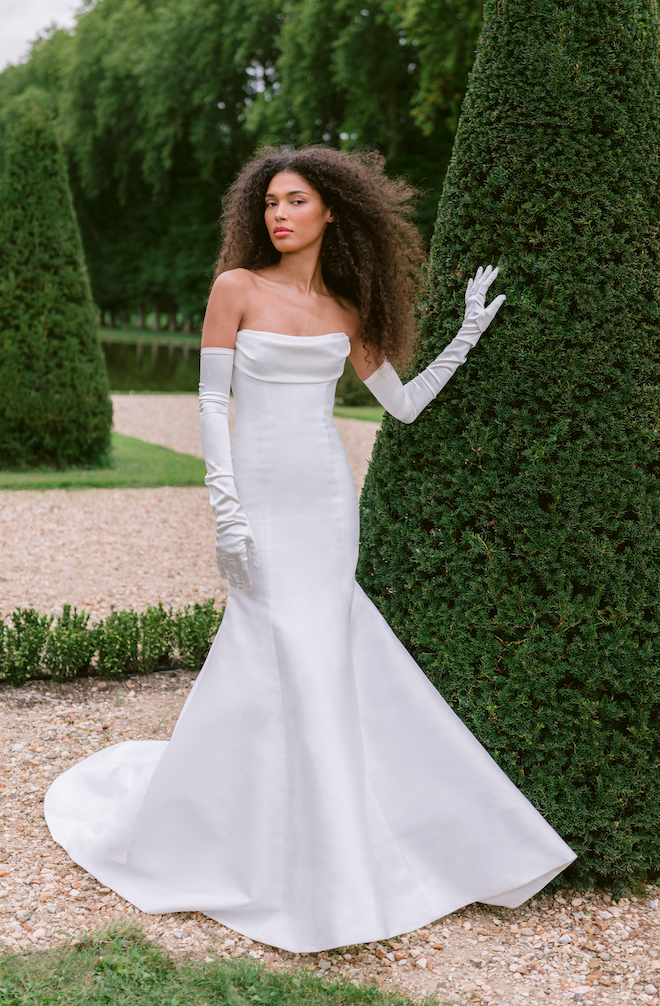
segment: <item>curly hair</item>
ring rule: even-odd
[[[321,252],[321,265],[325,284],[338,295],[350,299],[358,308],[362,341],[398,365],[408,361],[413,351],[415,333],[413,311],[420,282],[424,257],[422,240],[410,217],[417,192],[403,180],[389,178],[384,172],[384,159],[379,153],[350,153],[319,145],[293,150],[266,147],[245,164],[224,198],[221,221],[223,240],[214,276],[235,268],[258,270],[278,263],[281,254],[272,245],[264,219],[264,199],[273,176],[285,170],[297,173],[318,192],[325,206],[332,208],[334,220],[325,230]]]

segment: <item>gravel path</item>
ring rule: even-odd
[[[58,945],[117,918],[132,919],[176,956],[256,956],[272,968],[310,967],[321,973],[346,974],[355,982],[373,981],[417,995],[436,992],[441,1001],[522,1004],[538,998],[553,1004],[580,1002],[608,1006],[656,1002],[660,985],[660,916],[657,887],[649,887],[644,897],[613,903],[606,891],[543,896],[512,912],[475,905],[400,939],[323,954],[292,955],[253,942],[194,912],[152,917],[139,912],[75,866],[50,838],[41,812],[46,788],[57,775],[96,749],[126,739],[168,739],[194,676],[181,671],[107,684],[86,680],[64,685],[38,681],[20,689],[0,686],[0,940],[8,948]],[[111,604],[141,608],[160,599],[177,607],[194,600],[225,596],[213,557],[213,526],[205,488],[0,492],[0,546],[4,560],[0,576],[0,608],[5,614],[17,605],[33,605],[44,611],[59,611],[64,600],[84,606],[100,617],[108,612]],[[194,396],[115,396],[116,422],[119,431],[190,453],[200,453],[196,405]],[[373,442],[376,424],[336,419],[350,455],[358,489]]]
[[[0,807],[0,943],[10,948],[57,946],[118,917],[133,921],[173,954],[205,957],[254,955],[273,968],[309,967],[321,973],[346,974],[355,982],[374,981],[414,995],[436,991],[441,1001],[519,1004],[538,998],[552,1004],[571,1002],[617,1004],[656,1002],[660,976],[660,913],[657,909],[658,888],[649,887],[644,897],[613,903],[606,892],[541,896],[517,910],[494,910],[477,904],[422,929],[386,943],[349,947],[330,953],[294,955],[253,942],[194,912],[155,917],[139,912],[78,868],[50,838],[41,812],[45,789],[58,774],[94,750],[127,739],[167,739],[195,676],[179,670],[105,684],[87,680],[61,685],[41,681],[19,689],[0,687],[0,754],[3,766]]]
[[[160,600],[177,607],[213,596],[219,604],[226,598],[226,587],[215,566],[213,523],[206,488],[166,488],[104,490],[100,489],[0,492],[0,553],[4,559],[0,573],[0,614],[5,616],[17,606],[38,608],[41,612],[59,613],[64,602],[84,607],[96,618],[108,615],[111,605],[141,609]],[[197,398],[191,395],[113,395],[117,431],[183,452],[201,456]],[[358,493],[361,489],[378,425],[370,422],[336,419],[351,462]]]
[[[214,596],[219,603],[226,597],[226,588],[217,571],[214,548],[214,528],[206,487],[174,488],[165,487],[152,489],[101,489],[0,492],[0,550],[3,560],[0,570],[0,614],[7,616],[16,606],[35,607],[43,612],[59,613],[65,601],[88,609],[96,619],[108,615],[111,605],[141,609],[160,600],[177,608],[191,602]]]

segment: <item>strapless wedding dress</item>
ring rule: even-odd
[[[53,837],[80,866],[146,913],[198,911],[255,940],[292,951],[306,952],[385,939],[413,930],[476,900],[514,908],[538,891],[575,858],[572,851],[510,781],[444,701],[354,580],[358,548],[358,506],[350,467],[332,418],[335,387],[350,346],[342,332],[304,338],[242,329],[237,338],[232,384],[237,416],[232,451],[237,489],[258,545],[261,567],[253,571],[253,592],[230,591],[224,619],[169,742],[133,741],[109,746],[60,775],[46,794],[45,816]]]

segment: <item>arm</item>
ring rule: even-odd
[[[381,405],[396,418],[405,423],[412,423],[425,407],[433,400],[446,384],[460,365],[464,363],[470,350],[475,346],[505,300],[505,294],[498,295],[487,308],[484,301],[488,290],[498,274],[498,269],[489,266],[485,269],[479,268],[474,279],[469,280],[465,296],[466,308],[463,323],[455,338],[427,368],[404,386],[392,366],[385,360],[372,374],[363,377],[364,382]]]
[[[207,471],[205,483],[209,488],[211,506],[216,522],[216,553],[219,571],[232,588],[250,591],[252,587],[248,554],[254,567],[260,566],[251,528],[237,495],[231,458],[228,419],[228,410],[234,350],[221,347],[203,347],[200,356],[199,410],[203,450]]]

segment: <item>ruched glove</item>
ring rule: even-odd
[[[464,363],[470,350],[475,346],[506,298],[504,294],[499,295],[486,307],[485,302],[487,291],[498,275],[498,269],[488,265],[485,270],[480,266],[474,278],[469,280],[465,296],[466,307],[463,323],[455,338],[427,368],[404,386],[393,368],[387,360],[364,382],[377,400],[395,418],[405,423],[411,423],[444,387],[459,366]]]
[[[237,495],[231,457],[228,418],[230,389],[233,366],[234,350],[220,348],[202,348],[200,356],[199,408],[202,443],[207,472],[204,483],[209,487],[211,507],[216,521],[216,555],[220,574],[234,588],[249,592],[252,588],[250,562],[258,568],[259,562],[256,546],[250,525]]]

